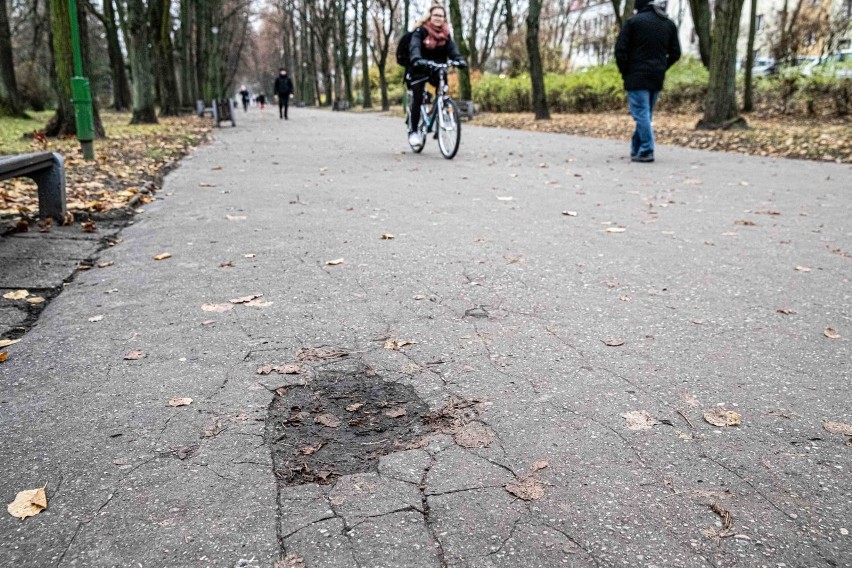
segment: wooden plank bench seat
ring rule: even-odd
[[[49,152],[41,152],[28,154],[0,156],[0,180],[21,177],[28,177],[38,185],[39,211],[40,218],[51,217],[60,222],[64,222],[66,211],[66,198],[64,160],[60,154]]]

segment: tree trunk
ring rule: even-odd
[[[709,0],[689,0],[689,4],[695,28],[695,32],[698,37],[700,57],[703,65],[709,69],[711,64],[712,44],[713,38],[711,34],[711,29],[712,19]]]
[[[361,56],[363,103],[363,109],[372,108],[371,91],[369,72],[368,43],[368,29],[367,22],[368,0],[361,0]]]
[[[24,117],[23,105],[20,98],[15,73],[10,28],[5,0],[0,0],[0,72],[4,94],[0,102],[0,116],[13,116]]]
[[[735,68],[736,64],[736,49],[741,11],[744,0],[717,0],[715,7],[711,57],[708,88],[705,103],[704,115],[697,125],[698,129],[725,129],[746,127],[745,120],[737,116]]]
[[[746,57],[745,62],[744,93],[743,112],[751,112],[753,109],[753,82],[752,69],[754,65],[754,46],[756,31],[756,9],[757,0],[750,0],[750,7],[749,32]]]
[[[49,6],[51,18],[52,41],[57,95],[57,110],[44,129],[45,136],[63,136],[76,134],[76,121],[71,92],[71,78],[74,74],[74,68],[69,5],[67,0],[50,0]],[[84,8],[77,3],[78,23],[80,32],[81,56],[85,75],[88,67],[88,36]],[[92,104],[93,118],[96,137],[104,137],[104,130],[95,100]]]
[[[461,13],[458,0],[449,0],[449,9],[453,32],[453,38],[460,53],[465,59],[470,60],[470,54],[467,43],[464,36]],[[464,68],[459,70],[460,100],[472,100],[472,92],[469,68]]]
[[[179,42],[177,49],[179,56],[179,70],[178,77],[180,78],[181,104],[183,108],[195,108],[195,102],[199,97],[199,93],[197,81],[197,75],[193,71],[195,64],[192,34],[194,19],[194,12],[191,0],[180,0],[180,27]]]
[[[128,0],[127,7],[127,23],[130,42],[128,47],[133,78],[133,108],[131,124],[153,124],[158,123],[155,106],[155,79],[149,46],[154,38],[150,37],[148,24],[149,20],[148,14],[143,0]]]
[[[350,50],[348,39],[346,14],[348,6],[348,0],[341,0],[337,6],[337,21],[338,31],[337,38],[338,44],[337,48],[340,71],[342,81],[345,100],[351,105],[353,101],[351,79],[353,54]],[[353,24],[353,36],[357,36],[357,16]]]
[[[532,92],[532,103],[536,120],[546,120],[550,118],[544,85],[544,78],[539,39],[540,14],[543,0],[530,0],[527,21],[526,44],[528,54]]]
[[[131,108],[131,100],[130,85],[128,80],[124,57],[120,45],[117,25],[115,19],[115,10],[113,4],[115,0],[103,0],[103,21],[105,29],[113,89],[113,108],[118,111],[124,111]]]
[[[156,64],[156,74],[160,96],[160,116],[175,116],[180,114],[180,103],[179,92],[175,70],[174,48],[171,37],[171,0],[149,0],[150,27],[152,39],[155,43]]]

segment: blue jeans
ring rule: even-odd
[[[640,154],[644,156],[653,155],[654,149],[654,136],[652,124],[653,109],[660,93],[660,91],[640,90],[627,91],[627,98],[630,112],[636,124],[636,127],[631,140],[631,157]]]

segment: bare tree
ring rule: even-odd
[[[374,0],[371,15],[373,23],[373,39],[370,43],[370,49],[379,73],[382,110],[390,110],[386,72],[386,66],[395,28],[394,23],[396,18],[400,0]]]
[[[544,85],[544,78],[539,37],[539,19],[542,6],[542,0],[530,0],[527,21],[526,44],[529,61],[532,92],[532,102],[536,120],[550,120]]]

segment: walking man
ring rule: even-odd
[[[288,109],[290,97],[293,92],[293,84],[287,73],[286,69],[282,67],[279,70],[279,75],[276,79],[274,85],[274,93],[278,100],[279,112],[279,118],[288,119]]]
[[[635,0],[636,14],[624,23],[616,41],[615,50],[616,62],[622,77],[630,112],[636,124],[631,143],[631,160],[635,162],[654,162],[654,136],[652,122],[653,109],[663,87],[665,73],[681,56],[677,27],[666,15],[664,0],[657,5],[650,0]]]

